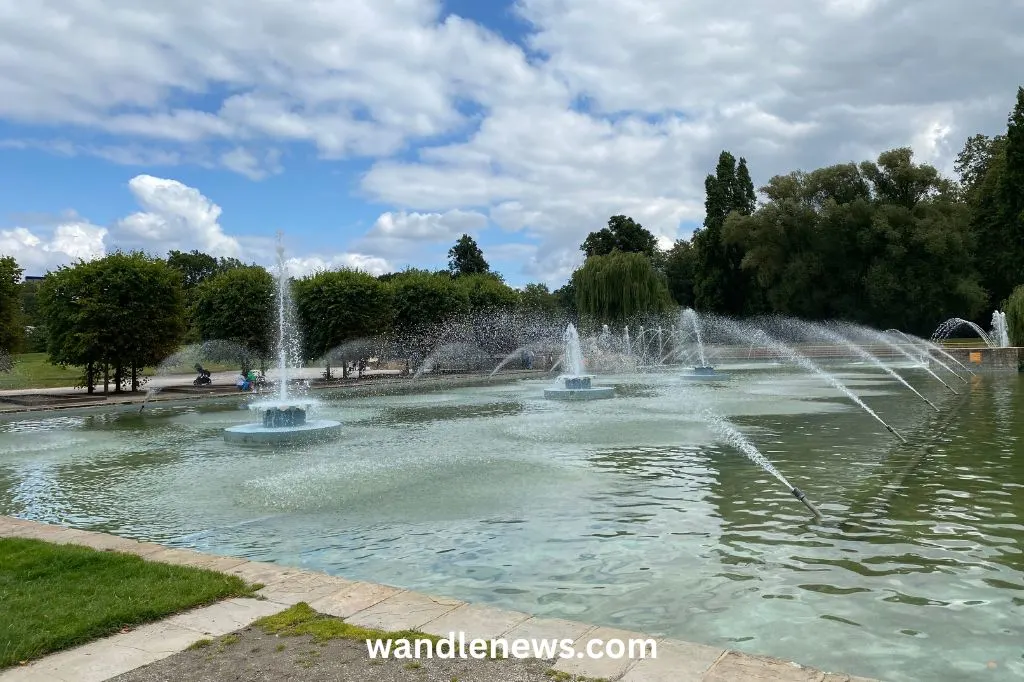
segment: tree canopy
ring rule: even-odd
[[[576,294],[576,306],[581,316],[597,321],[618,322],[627,321],[636,316],[666,312],[673,303],[664,276],[655,269],[650,259],[641,253],[616,251],[607,254],[589,257],[581,268],[573,274],[572,281]]]
[[[185,330],[185,317],[180,274],[167,266],[163,260],[138,252],[115,252],[103,258],[60,268],[47,274],[39,292],[39,308],[48,330],[47,349],[52,363],[86,367],[85,385],[92,390],[99,367],[113,368],[115,391],[130,377],[132,390],[137,389],[137,372],[147,366],[153,366],[176,350]]]
[[[271,356],[276,337],[275,310],[275,280],[267,270],[259,266],[243,266],[229,269],[209,277],[197,286],[195,294],[194,320],[201,339],[227,341],[239,344],[246,354],[239,360],[246,366],[252,357],[264,361]]]
[[[298,319],[304,331],[303,356],[310,360],[322,357],[336,347],[350,340],[375,336],[391,330],[394,309],[392,289],[388,283],[364,272],[345,269],[320,272],[296,281],[294,288]]]
[[[21,293],[19,285],[23,271],[14,258],[9,256],[1,256],[0,261],[0,350],[9,353],[19,351],[24,337],[24,322],[22,314]]]
[[[449,271],[452,277],[486,273],[490,272],[490,268],[474,238],[467,234],[463,234],[449,251]]]
[[[616,250],[627,253],[639,253],[653,259],[660,255],[657,243],[657,239],[653,234],[631,218],[624,215],[615,215],[610,218],[606,227],[588,234],[580,248],[587,257],[607,255]]]

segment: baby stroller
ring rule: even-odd
[[[205,370],[200,364],[196,364],[194,368],[198,375],[193,382],[194,386],[203,386],[212,384],[211,373],[207,370]]]

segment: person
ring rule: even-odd
[[[240,391],[248,391],[248,383],[245,374],[239,374],[236,378],[236,385]]]
[[[246,390],[252,390],[256,388],[257,382],[257,375],[256,371],[251,369],[247,374],[246,378],[248,386]]]

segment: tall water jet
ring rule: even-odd
[[[710,411],[705,410],[699,414],[703,420],[710,426],[725,440],[742,452],[746,457],[777,479],[802,503],[818,518],[822,518],[820,511],[808,500],[803,492],[789,482],[759,450],[737,429],[727,421]]]
[[[696,341],[699,361],[699,365],[694,367],[688,372],[681,375],[683,379],[704,380],[716,380],[729,378],[729,374],[720,372],[708,364],[704,347],[701,326],[696,311],[687,307],[682,314],[683,325],[689,324],[693,331]]]
[[[898,438],[901,442],[906,443],[906,439],[887,423],[858,396],[835,377],[822,369],[809,359],[792,348],[771,336],[761,329],[754,329],[753,334],[762,339],[766,346],[771,349],[778,355],[785,358],[804,369],[820,377],[839,391],[877,421],[888,431]],[[720,320],[719,324],[728,328],[734,337],[740,339],[749,338],[750,334],[744,332],[742,328],[734,322],[726,320]]]
[[[558,377],[559,386],[545,389],[544,394],[546,398],[557,400],[592,400],[612,397],[614,393],[614,387],[596,387],[592,386],[593,375],[584,375],[584,361],[579,336],[575,326],[569,322],[565,331],[562,364],[565,373]]]
[[[803,322],[799,323],[806,329],[811,330],[819,335],[843,346],[852,351],[863,360],[873,365],[887,374],[913,393],[937,412],[941,410],[936,406],[893,369],[887,366],[878,358],[840,334],[818,324]]]
[[[224,430],[224,439],[229,442],[248,444],[280,444],[318,439],[339,434],[341,429],[340,422],[329,420],[307,420],[307,412],[316,405],[317,401],[298,397],[290,398],[288,387],[289,352],[296,350],[298,343],[297,334],[289,325],[287,288],[289,284],[281,232],[278,236],[276,280],[278,315],[277,349],[279,386],[276,399],[249,402],[248,408],[258,413],[261,418],[259,422],[229,427]]]
[[[990,336],[995,344],[999,347],[1010,347],[1010,342],[1005,312],[995,310],[992,316],[992,329]]]

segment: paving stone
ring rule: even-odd
[[[123,673],[164,658],[169,654],[148,652],[142,649],[117,646],[109,638],[74,649],[47,657],[37,664],[39,671],[51,674],[64,682],[102,682]],[[192,633],[197,639],[202,637]]]
[[[242,565],[246,560],[238,558],[226,557],[198,552],[192,550],[169,548],[145,556],[147,560],[191,567],[225,572],[232,568]]]
[[[365,627],[388,631],[411,630],[422,628],[425,624],[461,606],[463,602],[449,598],[435,597],[412,592],[400,592],[345,619],[350,623]]]
[[[10,668],[4,671],[0,672],[0,682],[63,682],[59,677],[41,670],[36,665],[29,665],[20,667]]]
[[[281,605],[273,602],[246,598],[239,598],[228,600],[173,616],[164,622],[205,636],[218,637],[247,626],[257,619],[278,613],[284,609]]]
[[[113,551],[127,553],[145,557],[152,555],[164,549],[161,545],[150,543],[141,543],[135,540],[103,533],[83,532],[81,537],[73,540],[73,544],[79,544],[99,551]]]
[[[352,586],[352,582],[344,579],[320,573],[298,571],[293,574],[274,582],[259,590],[258,594],[270,601],[288,606],[302,602],[310,603],[327,596]]]
[[[496,639],[505,632],[530,618],[528,614],[500,609],[483,605],[465,604],[425,624],[422,628],[424,632],[446,637],[451,633],[464,633],[467,641],[473,639]]]
[[[545,618],[529,618],[501,635],[508,640],[518,639],[549,640],[559,640],[568,639],[575,642],[589,632],[596,629],[596,626],[561,619]]]
[[[629,640],[633,639],[642,640],[655,638],[640,633],[605,627],[598,627],[587,632],[575,641],[576,658],[560,658],[553,666],[555,670],[573,675],[596,678],[617,679],[636,663],[636,660],[628,658],[629,650]],[[620,640],[625,649],[622,658],[612,658],[604,653],[604,646],[611,640]],[[588,656],[587,645],[592,640],[602,640],[603,645],[594,648],[602,654],[601,658]]]
[[[702,682],[705,674],[726,651],[722,649],[676,640],[657,640],[656,657],[649,657],[640,660],[621,677],[621,682]]]
[[[114,646],[126,649],[133,649],[163,656],[167,656],[182,651],[195,642],[206,637],[205,633],[184,626],[174,622],[174,618],[154,623],[147,624],[125,633],[120,633],[102,640],[96,644],[106,642]]]
[[[238,576],[252,584],[258,583],[267,586],[271,585],[297,573],[298,569],[292,569],[272,563],[248,561],[224,571],[226,573]]]
[[[793,663],[767,657],[758,657],[734,651],[730,651],[717,662],[704,677],[704,682],[822,682],[825,673]]]
[[[877,680],[867,678],[834,673],[826,673],[822,681],[823,682],[880,682]]]
[[[398,588],[373,583],[355,582],[350,586],[309,603],[312,608],[321,613],[343,618],[347,618],[353,615],[404,591]]]

